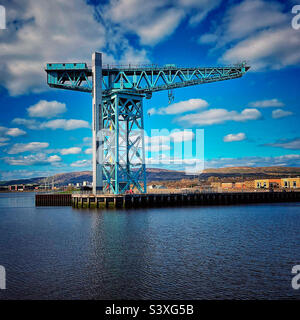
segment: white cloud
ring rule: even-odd
[[[0,34],[0,84],[7,88],[11,95],[17,95],[29,92],[39,92],[48,89],[45,77],[44,65],[48,62],[68,62],[81,61],[89,63],[91,59],[91,52],[100,51],[104,53],[103,63],[128,62],[140,63],[149,62],[146,49],[134,47],[129,40],[133,35],[138,36],[140,44],[153,45],[164,40],[174,32],[181,22],[187,19],[191,25],[196,25],[206,17],[208,13],[214,9],[220,4],[222,0],[153,0],[149,1],[131,0],[110,0],[98,5],[90,5],[88,1],[80,0],[67,1],[63,0],[23,0],[21,4],[17,1],[5,0],[1,3],[6,7],[7,15],[7,29]]]
[[[15,157],[6,157],[2,158],[7,164],[15,166],[33,166],[38,165],[36,166],[43,165],[57,165],[61,160],[61,158],[57,155],[53,155],[48,157],[44,154],[39,153],[39,154],[23,156]]]
[[[8,143],[4,142],[0,142],[0,147],[2,147],[8,145]]]
[[[32,142],[28,143],[18,143],[14,144],[11,148],[7,153],[10,154],[16,154],[31,151],[39,151],[39,150],[47,148],[49,145],[49,143],[43,142]]]
[[[110,17],[112,22],[119,25],[128,32],[137,34],[143,44],[153,44],[158,42],[171,33],[177,26],[181,19],[182,11],[178,11],[174,12],[174,8],[170,8],[169,11],[163,9],[166,4],[161,1],[155,0],[151,1],[127,0],[112,1],[112,0],[106,8],[106,14]]]
[[[76,161],[72,163],[71,162],[71,167],[90,167],[92,163],[91,160],[80,160]]]
[[[7,128],[3,126],[0,126],[0,133],[1,135],[5,133],[6,130],[7,132]]]
[[[286,111],[281,109],[275,109],[277,110],[273,110],[272,113],[272,117],[273,119],[277,119],[289,116],[293,114],[294,113],[290,111]]]
[[[170,134],[167,129],[163,129],[160,131],[162,135],[156,135],[149,137],[150,136],[145,136],[145,147],[146,151],[152,152],[169,151],[171,148],[171,143],[176,143],[176,144],[185,142],[193,140],[195,135],[191,130],[185,130],[181,131],[177,130],[173,130]]]
[[[61,157],[57,155],[53,155],[49,157],[48,160],[50,163],[58,162],[61,161]]]
[[[184,113],[189,111],[193,111],[202,108],[206,108],[208,105],[207,101],[206,101],[202,99],[188,99],[190,100],[183,101],[176,103],[170,105],[166,107],[160,108],[157,111],[153,108],[149,110],[150,115],[151,114],[165,114],[170,115]]]
[[[56,101],[52,101],[40,100],[37,104],[30,106],[27,110],[30,117],[31,117],[52,118],[67,111],[65,103],[61,103]]]
[[[34,130],[40,130],[41,128],[41,123],[33,119],[16,118],[12,120],[12,123],[16,124],[23,125],[29,129]]]
[[[146,145],[145,148],[146,151],[157,152],[162,151],[166,151],[170,150],[170,145],[160,144],[153,144],[149,145]]]
[[[83,152],[86,154],[92,154],[93,153],[93,149],[92,148],[88,148]]]
[[[88,143],[88,144],[92,143],[92,137],[84,137],[83,140],[84,143]]]
[[[147,51],[144,49],[142,49],[138,50],[134,48],[128,47],[128,48],[119,61],[120,64],[145,64],[150,63],[150,61],[147,56]]]
[[[12,122],[14,123],[23,125],[30,129],[35,130],[48,129],[57,130],[55,129],[72,130],[82,128],[89,128],[90,126],[88,122],[84,120],[74,119],[59,119],[51,120],[43,122],[40,122],[33,119],[15,118]]]
[[[3,75],[0,80],[9,90],[12,95],[24,93],[28,89],[35,91],[41,90],[46,87],[44,65],[46,62],[61,61],[75,61],[90,58],[90,53],[105,45],[105,32],[103,26],[96,22],[93,15],[93,7],[80,0],[66,1],[53,0],[53,1],[42,0],[38,1],[32,0],[24,0],[21,5],[13,1],[7,1],[6,6],[8,21],[8,28],[6,33],[1,32],[0,51],[0,58],[3,62],[2,69]],[[16,25],[11,22],[16,20]],[[66,12],[72,12],[72,14],[66,14]]]
[[[266,144],[266,146],[278,147],[286,149],[296,150],[300,150],[300,138],[296,138],[294,139],[288,140],[275,142],[275,143]]]
[[[178,25],[188,16],[191,25],[197,24],[205,18],[210,11],[214,9],[220,4],[221,0],[167,0],[163,1],[159,0],[146,1],[134,0],[111,0],[108,6],[104,8],[104,14],[110,18],[110,22],[119,25],[122,31],[135,34],[140,38],[140,42],[143,44],[153,45],[163,40],[174,32]]]
[[[290,155],[285,155],[273,157],[263,157],[255,156],[251,157],[233,158],[218,158],[205,161],[205,167],[208,168],[234,167],[245,166],[255,167],[268,166],[300,166],[300,155],[296,154],[288,154]]]
[[[249,103],[249,107],[261,108],[270,107],[282,107],[285,105],[282,102],[275,98],[274,99],[266,100],[257,101]]]
[[[42,177],[48,175],[44,172],[46,171],[39,171],[33,170],[35,171],[30,170],[26,170],[22,169],[24,170],[17,170],[1,171],[1,179],[6,181],[18,179],[23,178],[38,177],[38,176]]]
[[[190,25],[194,26],[206,18],[207,14],[211,11],[218,7],[221,3],[221,0],[179,0],[179,3],[187,8],[191,10],[191,16],[189,20]]]
[[[70,148],[65,148],[60,150],[60,152],[62,155],[77,154],[81,153],[82,149],[81,151],[81,148],[77,147],[72,147]]]
[[[242,141],[246,139],[246,137],[245,133],[240,133],[236,134],[229,134],[225,136],[224,135],[223,141],[225,142]]]
[[[247,60],[251,66],[250,71],[258,71],[272,69],[280,69],[288,66],[299,65],[300,61],[300,42],[299,33],[291,27],[291,16],[290,11],[286,12],[284,5],[274,1],[252,0],[245,0],[240,3],[229,6],[223,18],[219,24],[213,24],[210,33],[201,37],[198,42],[206,44],[210,43],[214,44],[210,34],[217,34],[212,51],[216,51],[223,53],[219,61],[223,63],[229,64]]]
[[[173,32],[177,27],[181,21],[184,16],[184,11],[176,9],[170,9],[162,13],[157,15],[154,19],[152,26],[146,25],[141,24],[139,28],[136,31],[140,37],[142,44],[155,44],[166,37],[173,33]],[[145,17],[145,15],[142,16]]]
[[[0,147],[8,145],[8,144],[7,140],[8,141],[11,139],[4,137],[0,137]]]
[[[181,131],[175,130],[174,132],[168,133],[164,135],[155,135],[150,137],[145,135],[144,139],[146,144],[156,145],[170,143],[170,141],[179,142],[189,141],[194,139],[194,133],[190,130],[185,130]],[[160,131],[163,133],[165,131],[164,129]]]
[[[216,42],[218,38],[219,37],[215,34],[206,33],[208,34],[204,34],[199,38],[198,42],[201,44],[212,44]]]
[[[194,114],[189,114],[175,119],[180,122],[187,122],[192,125],[210,125],[223,123],[227,121],[236,121],[241,122],[251,120],[256,120],[261,118],[261,114],[259,110],[255,109],[245,109],[241,112],[233,111],[229,111],[225,109],[212,109]]]
[[[115,61],[113,55],[121,59],[131,47],[123,32],[119,32],[119,28],[113,28],[108,13],[104,11],[99,19],[101,23],[96,20],[95,7],[82,0],[74,0],[70,1],[62,0],[24,0],[20,3],[17,1],[5,0],[1,3],[6,7],[7,17],[7,29],[0,33],[0,83],[9,90],[10,95],[24,94],[29,91],[38,92],[48,89],[46,82],[44,67],[46,62],[91,62],[91,52],[98,51],[105,51],[103,62],[109,63]],[[140,57],[140,52],[137,48],[133,53],[132,58],[134,62],[134,52]],[[102,2],[99,8],[104,8]]]
[[[27,134],[26,133],[24,130],[17,128],[9,128],[1,126],[0,127],[0,139],[2,139],[2,143],[4,141],[10,140],[8,139],[10,138],[2,137],[4,135],[8,136],[15,137],[23,135]]]
[[[278,3],[268,1],[254,0],[246,0],[230,8],[227,13],[224,19],[223,32],[223,38],[222,40],[226,42],[243,38],[263,29],[277,26],[287,20],[286,16],[280,11],[281,7]]]
[[[157,110],[154,108],[150,108],[147,113],[149,114],[147,115],[151,115],[155,114]]]
[[[8,135],[13,137],[22,136],[20,135],[24,135],[27,133],[23,130],[18,128],[9,128],[6,133],[6,135]]]
[[[42,122],[42,127],[45,128],[49,128],[54,130],[58,129],[71,130],[82,128],[88,128],[90,127],[88,122],[84,120],[70,119],[71,120],[61,119],[55,119],[57,120],[53,120],[43,123]]]
[[[221,60],[226,63],[231,63],[242,60],[246,60],[250,61],[252,67],[252,71],[255,71],[269,69],[280,69],[289,66],[300,64],[300,39],[297,32],[290,27],[282,28],[275,30],[267,30],[242,41],[227,51],[226,51]]]
[[[180,142],[193,140],[195,135],[194,134],[193,132],[188,130],[183,130],[185,131],[176,131],[170,134],[170,138],[175,142]]]
[[[168,142],[170,139],[169,135],[161,135],[157,136],[150,136],[152,137],[146,136],[144,138],[146,145],[147,143],[152,144],[160,144],[166,142]]]
[[[199,171],[203,170],[204,160],[199,158],[185,158],[173,156],[168,156],[164,154],[160,154],[160,155],[152,157],[147,157],[146,160],[146,164],[149,165],[159,165],[160,167],[165,166],[167,166],[167,168],[171,168],[177,170],[183,170],[191,172]]]

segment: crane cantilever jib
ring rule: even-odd
[[[238,78],[243,76],[244,73],[248,71],[250,67],[243,63],[235,66],[221,67],[199,67],[191,68],[169,67],[151,67],[137,68],[129,67],[125,68],[120,67],[102,68],[102,75],[103,81],[102,85],[103,93],[107,93],[111,90],[134,90],[140,93],[153,92],[178,88],[201,84]],[[53,63],[47,65],[46,70],[48,77],[48,85],[51,87],[81,91],[86,92],[92,92],[92,70],[88,68],[86,63]]]
[[[170,64],[163,66],[108,66],[102,65],[102,53],[94,53],[92,69],[85,63],[48,63],[45,70],[47,74],[47,82],[49,87],[93,93],[93,191],[102,190],[117,194],[122,193],[132,187],[136,187],[141,192],[146,192],[146,179],[144,141],[143,136],[136,137],[136,129],[144,129],[142,101],[144,97],[150,98],[153,92],[173,89],[225,80],[235,79],[243,76],[248,71],[250,67],[243,63],[232,66],[216,67],[180,67]],[[98,133],[102,128],[115,133],[114,135],[108,134],[99,141]]]

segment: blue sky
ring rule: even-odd
[[[299,104],[300,29],[293,29],[291,22],[295,15],[291,10],[298,1],[228,0],[182,0],[170,1],[114,0],[106,1],[60,0],[0,1],[6,8],[7,29],[0,31],[0,180],[47,175],[61,172],[91,169],[90,139],[91,107],[91,94],[51,89],[47,87],[44,67],[46,62],[86,62],[90,65],[92,52],[97,51],[104,53],[104,63],[148,63],[196,66],[228,65],[247,60],[252,69],[240,79],[174,90],[175,99],[172,105],[168,105],[167,92],[155,93],[151,100],[144,99],[145,128],[149,136],[151,129],[203,129],[205,136],[204,155],[206,168],[230,166],[300,166]],[[168,167],[183,169],[175,165]]]

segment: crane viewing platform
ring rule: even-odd
[[[105,193],[122,194],[131,188],[137,188],[139,192],[146,193],[146,181],[143,110],[143,98],[152,98],[152,93],[165,90],[169,90],[202,84],[239,78],[243,76],[250,68],[245,62],[232,66],[210,67],[179,67],[173,64],[167,64],[163,66],[153,65],[126,65],[118,66],[102,64],[102,53],[95,52],[92,56],[92,64],[90,68],[87,63],[48,63],[46,67],[48,85],[53,88],[78,91],[92,93],[93,119],[92,123],[93,139],[93,193],[97,194],[98,190]]]

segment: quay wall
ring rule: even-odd
[[[95,196],[91,194],[36,194],[36,206],[72,206],[75,208],[131,208],[178,206],[183,206],[194,205],[198,206],[211,205],[227,205],[253,203],[265,203],[288,202],[300,202],[300,192],[233,192],[231,193],[228,192],[224,193],[190,193],[186,194],[176,193],[154,194],[105,195],[101,194]]]
[[[36,194],[35,197],[35,205],[38,206],[71,206],[72,204],[72,195],[70,194]]]

